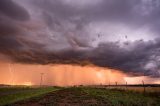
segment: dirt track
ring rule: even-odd
[[[110,104],[106,101],[105,101],[102,99],[95,98],[88,95],[84,92],[82,91],[84,90],[76,89],[62,89],[64,90],[55,91],[57,92],[50,93],[44,96],[37,99],[31,99],[27,101],[24,101],[13,104],[10,106],[95,106],[99,105],[104,106],[109,106]]]

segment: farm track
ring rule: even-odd
[[[160,106],[160,95],[159,91],[150,93],[144,92],[140,92],[127,90],[121,89],[114,89],[99,88],[85,87],[72,87],[70,88],[64,88],[58,89],[56,92],[55,90],[50,92],[51,93],[44,93],[43,95],[35,96],[29,99],[23,99],[23,101],[15,102],[11,102],[13,103],[7,106]]]
[[[31,99],[27,101],[23,101],[10,105],[11,106],[99,106],[97,105],[104,106],[110,106],[110,103],[105,100],[96,98],[90,96],[82,90],[80,89],[65,89],[61,90],[54,92],[48,94],[44,96],[39,98],[40,99],[32,99],[31,101]]]

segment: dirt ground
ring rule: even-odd
[[[28,100],[29,101],[23,101],[13,104],[9,105],[12,106],[100,106],[98,105],[103,106],[110,106],[109,102],[108,102],[105,100],[97,98],[92,97],[87,94],[88,93],[83,92],[83,90],[77,89],[62,89],[64,90],[55,91],[57,92],[50,93],[42,97]]]

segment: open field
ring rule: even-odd
[[[95,97],[102,98],[105,100],[108,100],[112,105],[117,106],[160,106],[160,94],[156,93],[148,93],[144,94],[139,92],[136,92],[128,90],[123,90],[115,88],[113,89],[95,88],[91,88],[93,89],[85,89],[86,92]]]
[[[23,100],[28,99],[33,97],[37,97],[44,94],[51,92],[52,92],[59,89],[60,88],[52,87],[40,87],[42,88],[33,87],[19,86],[15,86],[11,87],[9,86],[7,87],[1,87],[0,90],[0,105],[4,105],[14,103],[14,102]]]
[[[115,89],[126,90],[138,92],[155,93],[160,93],[160,85],[149,85],[144,87],[139,85],[132,85],[124,86],[126,85],[114,86],[105,86],[101,85],[103,86],[90,86],[88,87],[99,88],[113,89],[117,88]]]
[[[47,88],[49,92],[51,93],[47,93],[47,94],[32,98],[28,99],[18,102],[10,104],[9,106],[160,106],[160,93],[150,92],[144,94],[143,92],[137,92],[128,90],[124,90],[115,88],[111,89],[102,88],[86,87],[69,87],[67,88],[63,88],[59,90],[51,88]],[[51,92],[49,91],[54,91],[53,92]],[[44,90],[43,88],[42,92]],[[53,90],[58,90],[56,91]]]
[[[127,90],[139,92],[144,92],[145,89],[145,92],[152,93],[160,93],[160,87],[144,87],[146,88],[142,87],[118,87],[118,89]],[[114,88],[114,87],[113,86],[113,88]]]

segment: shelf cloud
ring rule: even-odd
[[[95,0],[80,0],[82,1],[74,0],[27,0],[0,0],[0,57],[7,56],[12,61],[27,64],[73,64],[84,65],[93,64],[100,67],[107,67],[120,70],[133,75],[143,75],[155,77],[160,77],[160,39],[159,35],[160,21],[160,1],[158,0]]]

